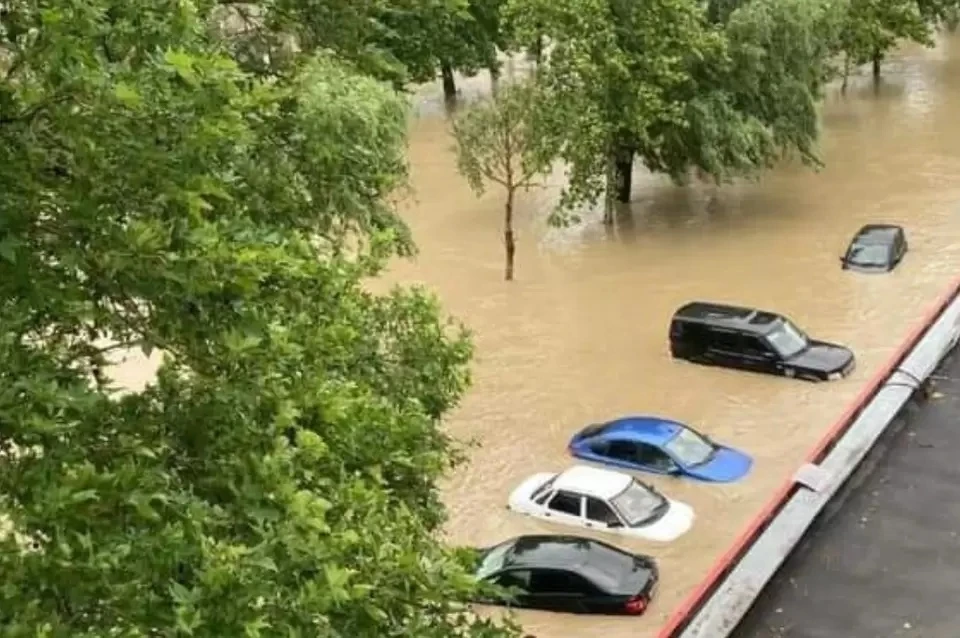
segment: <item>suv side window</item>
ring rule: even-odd
[[[759,338],[754,336],[744,336],[742,340],[742,350],[744,354],[756,356],[767,356],[774,353],[768,344]]]
[[[735,352],[740,352],[741,348],[741,342],[740,335],[734,332],[711,328],[709,338],[709,348]]]
[[[582,498],[580,495],[574,494],[568,492],[558,491],[554,497],[550,502],[548,508],[555,511],[575,516],[581,516],[581,510]]]

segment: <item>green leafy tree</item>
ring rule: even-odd
[[[843,91],[846,87],[851,67],[871,63],[874,80],[878,82],[881,72],[881,65],[888,52],[901,40],[911,40],[928,46],[932,45],[931,21],[939,17],[939,6],[925,5],[929,13],[926,17],[922,10],[923,6],[912,0],[850,0],[848,12],[841,35],[840,51],[843,56]]]
[[[435,539],[444,515],[434,483],[458,453],[436,424],[464,390],[470,346],[460,330],[442,319],[434,300],[412,289],[374,296],[362,286],[391,255],[412,250],[407,232],[383,198],[404,184],[406,108],[392,90],[319,57],[295,75],[263,82],[240,70],[206,35],[207,7],[174,1],[79,2],[7,3],[0,23],[0,241],[0,508],[8,529],[0,537],[0,633],[11,638],[134,636],[340,636],[495,637],[509,633],[461,607],[474,586],[461,561]],[[141,391],[117,394],[110,379],[109,358],[129,348],[165,353],[156,381]]]
[[[834,52],[840,3],[811,0],[755,0],[741,4],[716,2],[712,7],[693,0],[658,0],[649,4],[615,0],[512,0],[508,13],[523,40],[530,41],[541,31],[549,37],[552,49],[536,75],[552,98],[546,100],[557,155],[569,165],[570,181],[561,206],[566,209],[605,198],[605,222],[613,222],[614,200],[629,201],[634,158],[640,158],[648,169],[670,175],[677,183],[688,179],[692,169],[718,181],[757,174],[792,151],[814,164],[818,129],[816,104]]]
[[[835,0],[752,0],[731,12],[722,27],[724,45],[721,54],[697,61],[691,74],[695,81],[683,87],[673,98],[685,104],[680,126],[670,123],[664,128],[655,129],[655,138],[663,141],[653,152],[643,153],[646,165],[653,170],[668,174],[681,183],[692,170],[721,182],[737,176],[753,176],[773,166],[787,154],[794,154],[807,164],[819,166],[816,148],[819,131],[818,104],[825,84],[832,74],[831,61],[845,13],[845,5]]]
[[[410,82],[425,82],[441,76],[445,96],[449,101],[456,97],[455,69],[472,76],[484,68],[497,71],[497,48],[503,44],[499,31],[499,5],[502,0],[404,0],[392,3],[383,13],[384,33],[382,39],[383,44],[408,71]]]
[[[516,194],[521,189],[534,185],[534,180],[549,170],[551,157],[538,145],[545,135],[538,129],[538,102],[536,85],[528,83],[510,84],[487,101],[471,108],[455,120],[453,128],[459,170],[479,196],[484,192],[488,183],[498,184],[505,192],[503,231],[505,252],[505,280],[513,280],[516,247],[514,227],[514,207]]]
[[[702,6],[693,0],[654,0],[648,3],[625,0],[510,0],[504,10],[517,42],[534,42],[543,36],[549,40],[551,49],[538,70],[538,80],[551,97],[543,102],[555,124],[550,129],[562,136],[555,143],[560,158],[569,166],[569,186],[564,193],[563,207],[567,209],[599,199],[606,192],[605,220],[612,221],[614,200],[629,201],[633,160],[639,150],[654,148],[659,142],[649,135],[653,127],[682,122],[683,104],[671,98],[680,86],[691,83],[690,70],[695,60],[715,54],[722,43],[718,35],[705,28]]]
[[[441,75],[445,92],[451,100],[456,94],[454,69],[471,75],[483,68],[497,71],[497,50],[503,46],[499,17],[501,0],[363,0],[359,2],[340,0],[269,0],[258,5],[263,16],[260,22],[265,28],[259,32],[258,49],[280,50],[281,34],[293,35],[302,51],[308,54],[325,49],[332,51],[364,73],[392,82],[398,88],[410,82],[427,82]]]

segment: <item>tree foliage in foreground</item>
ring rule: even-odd
[[[519,190],[533,186],[537,177],[546,174],[552,162],[549,153],[544,153],[539,145],[545,136],[539,128],[537,86],[533,83],[521,83],[505,86],[496,96],[467,110],[454,121],[453,130],[459,171],[478,195],[482,194],[489,183],[497,184],[505,190],[503,230],[505,253],[505,280],[513,280],[516,245],[514,227],[515,198]]]
[[[434,539],[443,517],[434,482],[457,455],[436,424],[463,392],[470,345],[427,296],[410,289],[376,297],[360,285],[388,256],[410,248],[409,239],[382,198],[404,183],[405,106],[390,89],[317,58],[288,79],[256,80],[213,51],[202,26],[208,17],[187,2],[86,0],[35,5],[12,3],[0,20],[0,47],[9,53],[0,74],[0,510],[19,536],[0,534],[0,634],[9,637],[222,636],[477,637],[507,635],[507,631],[466,615],[458,605],[474,587],[462,565]],[[143,391],[117,396],[104,373],[110,348],[159,349],[167,355],[156,382]]]

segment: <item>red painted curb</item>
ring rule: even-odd
[[[685,625],[719,583],[720,579],[731,569],[790,495],[795,484],[792,475],[779,487],[757,516],[752,519],[723,555],[712,566],[705,577],[674,611],[659,632],[656,638],[674,638],[680,628]],[[876,374],[872,377],[806,457],[805,463],[816,463],[824,457],[829,449],[847,430],[857,415],[945,309],[960,292],[960,278],[957,278],[929,309]]]

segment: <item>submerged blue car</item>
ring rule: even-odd
[[[586,427],[577,433],[569,443],[569,451],[575,457],[587,461],[639,471],[687,477],[706,482],[731,482],[739,480],[748,474],[752,465],[752,459],[742,452],[716,443],[688,426],[666,419],[648,416],[632,416]]]

